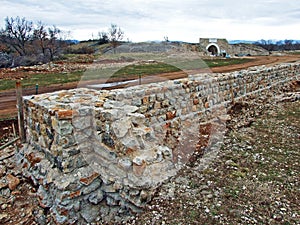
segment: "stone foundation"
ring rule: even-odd
[[[19,153],[20,162],[24,174],[32,179],[38,187],[39,200],[42,207],[49,209],[54,221],[59,224],[82,224],[98,221],[118,221],[134,212],[139,212],[151,199],[157,187],[175,174],[199,148],[205,153],[216,152],[221,143],[227,117],[227,106],[233,101],[250,98],[257,98],[261,95],[272,95],[278,90],[289,84],[290,81],[299,79],[300,69],[299,63],[277,65],[272,67],[256,67],[241,71],[223,74],[201,74],[178,80],[144,85],[109,91],[99,91],[88,89],[77,89],[24,97],[24,106],[27,143]],[[208,125],[213,128],[208,134],[202,134],[200,130]],[[207,138],[204,145],[198,141]]]

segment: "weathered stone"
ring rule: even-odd
[[[125,117],[115,121],[112,123],[112,127],[114,132],[117,137],[117,138],[121,138],[125,136],[130,128],[131,128],[131,121],[129,117]]]
[[[100,203],[103,199],[104,198],[104,194],[103,194],[102,190],[96,190],[96,191],[90,194],[88,198],[89,202],[91,202],[91,203],[96,205]]]
[[[2,178],[6,173],[6,167],[4,165],[0,165],[0,178]]]
[[[130,169],[132,165],[132,161],[128,158],[123,158],[119,160],[119,164],[123,169],[128,170]]]
[[[9,220],[9,215],[6,213],[0,213],[0,222],[4,222]]]
[[[135,113],[139,108],[135,106],[128,105],[124,105],[126,106],[122,107],[123,112],[124,110],[125,115],[128,115],[130,113]]]
[[[83,116],[79,117],[75,116],[77,117],[73,117],[72,123],[75,128],[78,129],[85,129],[91,126],[92,126],[92,117],[90,116]]]
[[[139,157],[135,157],[133,160],[133,163],[139,166],[143,165],[144,161],[143,163],[144,160],[143,159]]]
[[[81,206],[80,215],[84,218],[85,222],[90,223],[96,220],[100,213],[100,206],[98,205],[88,204],[86,203]]]
[[[174,119],[172,118],[176,117],[176,111],[174,112],[167,112],[166,115],[166,119],[169,120]]]
[[[166,146],[158,146],[157,149],[157,151],[162,153],[164,157],[172,158],[172,150]]]
[[[119,200],[113,198],[108,196],[106,199],[107,205],[110,206],[115,206],[119,205]]]
[[[61,120],[66,119],[71,119],[73,115],[73,110],[66,110],[60,109],[60,110],[56,112],[56,115],[57,119]]]
[[[85,185],[90,185],[98,176],[99,178],[99,173],[95,172],[88,177],[86,177],[80,178],[80,182]]]
[[[5,188],[8,186],[8,182],[6,178],[4,177],[0,179],[0,189]]]
[[[167,107],[171,104],[170,103],[168,99],[165,99],[162,103],[162,107],[166,108]]]
[[[130,118],[134,126],[138,126],[143,125],[145,119],[145,115],[138,113],[130,113],[128,114],[127,114]]]
[[[104,110],[102,111],[103,115],[103,118],[104,116],[105,120],[110,121],[114,121],[120,118],[120,114],[124,112],[119,109],[107,109],[109,110]]]
[[[106,133],[104,133],[103,135],[102,133],[102,138],[101,138],[103,143],[107,146],[111,148],[113,148],[115,145],[115,143],[110,134]]]
[[[61,135],[66,135],[71,134],[73,130],[73,125],[72,127],[71,121],[66,120],[58,121],[54,119],[52,121],[52,125],[53,127],[56,131],[58,133]]]
[[[42,158],[38,156],[38,153],[34,153],[33,152],[29,153],[27,156],[26,154],[26,158],[32,167],[36,165],[35,164],[39,163],[42,159]]]
[[[148,111],[148,106],[146,105],[144,105],[140,107],[140,113],[142,113],[142,114]]]
[[[102,191],[106,193],[115,193],[116,191],[115,187],[113,185],[109,184],[103,184],[101,188]]]
[[[157,101],[159,101],[160,102],[164,100],[164,98],[165,98],[163,93],[159,93],[156,95]]]
[[[0,196],[5,197],[3,198],[7,198],[11,197],[11,192],[9,188],[3,188],[1,189],[0,190]]]
[[[13,191],[13,190],[17,189],[16,188],[20,183],[20,179],[16,177],[11,174],[8,174],[6,177],[6,181],[7,179],[9,189]]]
[[[100,188],[102,182],[98,179],[96,180],[94,180],[93,183],[92,183],[89,185],[85,187],[81,190],[81,194],[84,195],[90,194],[92,192]]]
[[[145,105],[149,104],[149,96],[144,96],[142,100],[142,103]]]
[[[52,196],[51,197],[44,188],[40,185],[38,189],[38,190],[37,194],[39,198],[39,202],[41,206],[41,207],[45,208],[49,208],[53,205]]]
[[[134,161],[133,168],[133,172],[136,176],[140,177],[141,175],[142,177],[144,170],[145,172],[146,166],[147,165],[145,160],[141,160],[141,163],[140,160],[134,160],[135,162]],[[134,163],[137,162],[138,164]],[[136,157],[135,159],[137,159]]]

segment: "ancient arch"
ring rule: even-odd
[[[218,56],[220,54],[220,50],[219,46],[215,43],[209,43],[211,44],[207,45],[206,49],[209,53],[210,52],[211,55]]]

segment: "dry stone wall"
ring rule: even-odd
[[[107,91],[100,91],[82,88],[78,89],[24,97],[24,105],[27,143],[19,153],[19,157],[23,172],[26,176],[30,177],[38,187],[38,195],[41,206],[49,210],[55,222],[59,224],[83,224],[95,221],[113,221],[120,220],[133,212],[139,212],[151,198],[155,190],[160,184],[176,174],[183,164],[187,162],[199,143],[201,125],[209,123],[215,125],[215,132],[210,134],[210,142],[221,143],[222,130],[227,116],[227,106],[232,102],[240,99],[255,98],[268,94],[272,94],[286,85],[292,80],[299,79],[300,69],[300,63],[278,65],[271,67],[256,67],[236,72],[221,74],[202,74],[190,76],[188,78]],[[215,151],[216,145],[207,151]]]

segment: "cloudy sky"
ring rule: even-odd
[[[0,26],[4,27],[4,18],[17,16],[24,17],[28,20],[37,21],[41,20],[44,24],[53,25],[65,30],[71,31],[71,38],[81,40],[85,40],[97,37],[98,31],[106,31],[109,26],[113,23],[118,25],[124,30],[125,36],[125,40],[130,40],[135,42],[153,40],[163,40],[164,36],[168,36],[169,40],[176,40],[192,42],[198,42],[199,37],[207,37],[226,38],[230,40],[241,39],[248,40],[271,39],[300,39],[300,7],[299,0],[179,0],[85,0],[0,0],[0,13],[1,17]]]

